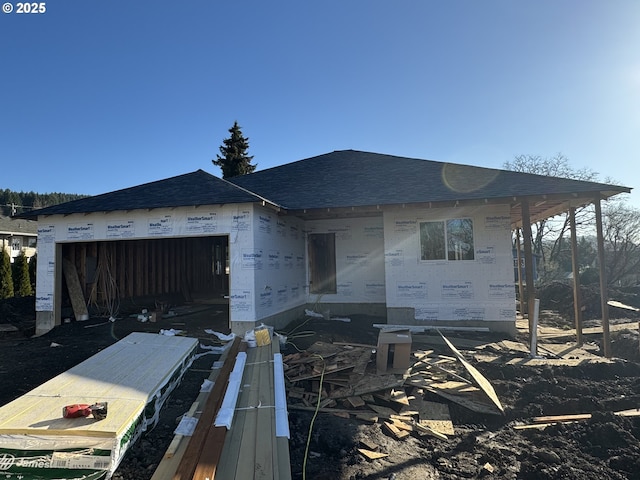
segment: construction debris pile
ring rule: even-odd
[[[347,418],[354,417],[364,422],[379,423],[387,434],[399,440],[411,435],[420,436],[428,435],[445,440],[455,432],[449,413],[448,402],[454,402],[476,412],[500,415],[504,411],[490,383],[443,337],[452,352],[451,356],[438,354],[431,350],[417,350],[412,353],[397,344],[392,344],[390,352],[387,344],[379,342],[377,346],[317,342],[305,351],[290,354],[283,357],[290,410],[318,411]],[[368,458],[379,458],[380,453],[364,448],[359,451]],[[424,397],[427,392],[438,395],[443,402],[426,401]],[[389,357],[380,359],[381,351]],[[380,338],[390,333],[382,331]]]

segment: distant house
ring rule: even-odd
[[[521,277],[523,280],[526,276],[525,272],[525,268],[524,251],[520,250],[520,278],[518,275],[518,253],[517,249],[513,248],[512,251],[513,258],[514,280],[516,283]],[[533,264],[532,262],[533,270],[532,277],[534,281],[537,281],[539,276],[538,271],[539,265],[542,258],[541,255],[535,253],[532,255],[533,259]]]
[[[515,331],[514,269],[511,238],[512,229],[631,189],[625,187],[350,150],[333,152],[223,181],[203,170],[29,212],[28,218],[38,218],[39,250],[36,303],[38,332],[43,332],[60,323],[63,262],[74,265],[87,301],[106,302],[111,298],[186,292],[229,300],[231,330],[241,334],[260,322],[280,327],[310,309],[342,316],[363,313],[381,316],[390,324],[484,326],[494,330]]]
[[[6,251],[9,255],[12,263],[22,252],[29,259],[36,254],[37,234],[37,222],[35,221],[5,216],[0,215],[0,251]]]

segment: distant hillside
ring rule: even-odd
[[[22,213],[36,208],[40,208],[54,205],[78,199],[87,197],[87,195],[72,194],[64,193],[46,193],[42,194],[33,192],[15,192],[8,189],[0,190],[0,215],[4,215],[9,216]]]

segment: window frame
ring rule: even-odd
[[[464,261],[475,261],[475,234],[473,225],[474,223],[472,217],[457,217],[438,220],[419,221],[418,237],[421,262]],[[426,236],[430,236],[439,244],[428,246],[423,242],[430,239]],[[466,248],[456,251],[453,244],[458,236],[458,245],[466,245]],[[467,239],[463,238],[466,231]]]

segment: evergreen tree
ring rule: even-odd
[[[35,292],[36,286],[36,281],[37,259],[37,253],[30,258],[28,265],[29,275],[31,283],[32,291]]]
[[[2,257],[0,263],[0,299],[5,299],[14,297],[14,291],[11,266],[10,257],[8,253],[5,249],[2,249]]]
[[[229,129],[230,137],[223,140],[223,144],[219,148],[222,155],[217,155],[217,159],[211,161],[214,165],[219,166],[225,179],[241,175],[252,173],[258,165],[251,165],[253,156],[246,155],[249,147],[248,138],[244,137],[240,127],[236,121],[233,126]]]
[[[15,296],[20,297],[25,297],[33,295],[31,283],[29,275],[29,267],[27,258],[23,251],[19,256],[15,258],[13,266],[13,281]]]

